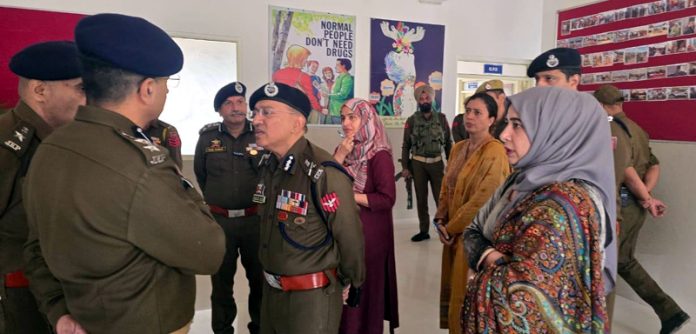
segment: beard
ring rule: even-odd
[[[419,110],[424,113],[428,113],[432,111],[432,104],[430,103],[421,103],[423,104],[418,104]]]

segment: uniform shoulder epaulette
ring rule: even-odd
[[[199,134],[202,134],[209,131],[214,130],[212,129],[219,130],[220,128],[221,122],[213,122],[215,123],[210,123],[204,126],[199,130]]]
[[[142,153],[146,163],[149,166],[158,165],[164,163],[168,158],[167,151],[161,147],[143,138],[137,138],[133,136],[122,130],[116,130],[122,137],[136,147]]]
[[[34,127],[28,123],[20,120],[14,127],[3,127],[0,131],[0,146],[11,151],[19,157],[26,153],[31,144],[31,141],[35,131]]]

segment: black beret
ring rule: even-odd
[[[75,29],[75,41],[80,52],[87,57],[95,58],[115,67],[148,77],[165,77],[179,72],[183,65],[183,54],[180,48],[166,32],[142,18],[116,14],[98,14],[81,19]]]
[[[246,97],[246,86],[240,82],[233,82],[221,88],[217,93],[214,99],[214,110],[218,111],[221,106],[229,97],[234,96],[239,96]]]
[[[272,100],[284,103],[302,113],[305,117],[309,116],[311,109],[310,101],[305,93],[297,89],[282,83],[271,82],[258,88],[251,96],[250,101],[250,107],[253,111],[257,102],[264,100]]]
[[[527,77],[534,77],[536,73],[543,71],[558,69],[575,69],[580,70],[581,66],[581,58],[580,54],[577,50],[570,48],[557,48],[546,51],[532,61],[527,70]]]
[[[73,42],[67,41],[51,41],[34,44],[25,48],[14,55],[9,62],[9,67],[12,72],[19,76],[30,79],[53,81],[72,79],[80,77],[81,73],[77,48]]]

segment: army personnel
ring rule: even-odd
[[[546,51],[540,55],[531,62],[527,70],[527,76],[536,80],[536,86],[554,86],[567,88],[576,90],[580,83],[581,69],[581,58],[580,54],[577,50],[570,48],[557,48]]]
[[[207,203],[216,220],[226,234],[226,254],[219,271],[212,276],[212,328],[215,333],[234,333],[233,323],[237,314],[237,309],[233,294],[234,278],[239,255],[245,269],[250,289],[248,304],[251,322],[247,325],[251,334],[258,333],[263,279],[262,268],[258,258],[259,242],[259,220],[256,203],[251,201],[259,180],[258,162],[262,148],[257,146],[253,128],[247,118],[246,86],[239,82],[233,82],[221,88],[214,97],[214,110],[218,112],[223,121],[206,125],[201,130],[194,157],[194,171]]]
[[[170,157],[180,169],[183,169],[183,161],[181,151],[181,140],[177,129],[172,125],[158,119],[156,119],[149,124],[144,130],[145,133],[152,142],[167,149]]]
[[[300,90],[281,83],[269,83],[256,90],[250,98],[257,144],[269,151],[261,159],[262,175],[252,199],[260,205],[261,228],[259,257],[264,269],[265,280],[261,313],[261,333],[306,334],[337,333],[341,319],[342,301],[347,298],[348,305],[357,306],[360,286],[364,279],[364,243],[357,205],[354,200],[351,181],[342,167],[335,162],[330,154],[304,139],[307,118],[311,110],[309,99]]]
[[[168,76],[179,71],[183,64],[182,51],[164,31],[141,18],[115,14],[100,14],[84,18],[76,25],[75,38],[80,54],[83,82],[88,106],[79,108],[74,121],[56,130],[37,150],[26,177],[24,199],[29,225],[29,236],[25,247],[26,271],[32,291],[53,325],[70,315],[70,326],[91,333],[159,333],[186,332],[194,314],[195,274],[212,274],[218,270],[224,255],[224,234],[212,217],[202,198],[189,181],[185,179],[164,148],[150,141],[141,129],[161,114],[166,99]]]
[[[476,89],[475,94],[481,93],[485,93],[492,97],[496,101],[498,108],[495,124],[491,128],[491,133],[495,138],[499,139],[499,136],[507,125],[506,116],[506,95],[504,91],[504,84],[501,80],[496,79],[485,82]],[[463,114],[459,114],[454,119],[452,123],[452,134],[455,143],[468,138],[468,134],[465,129],[463,118]]]
[[[648,134],[634,122],[626,116],[622,109],[623,103],[623,96],[617,88],[611,85],[603,85],[593,93],[597,99],[612,118],[613,122],[620,125],[629,138],[632,155],[630,166],[624,170],[623,183],[620,189],[620,202],[621,229],[619,245],[618,272],[640,297],[650,305],[659,317],[662,323],[661,333],[674,333],[690,319],[689,315],[682,310],[670,296],[665,293],[640,264],[635,257],[635,250],[640,230],[645,221],[647,213],[659,218],[664,214],[665,206],[661,201],[653,197],[651,193],[659,178],[659,161],[650,151]]]
[[[407,178],[413,177],[415,186],[418,216],[419,220],[419,232],[410,239],[417,242],[431,238],[428,233],[430,224],[428,209],[428,183],[430,183],[433,195],[437,206],[444,170],[444,164],[442,157],[442,150],[448,159],[452,144],[449,127],[446,116],[442,113],[436,113],[432,111],[432,100],[434,96],[434,91],[429,85],[422,85],[415,90],[415,97],[418,101],[418,111],[408,118],[405,124],[402,151],[402,177]]]
[[[56,41],[35,44],[23,49],[12,57],[9,63],[10,70],[19,76],[18,92],[20,100],[14,109],[0,115],[0,333],[51,333],[50,326],[44,316],[40,314],[35,300],[28,287],[28,282],[23,272],[22,250],[27,238],[27,218],[23,207],[21,190],[23,181],[31,160],[38,146],[54,129],[67,123],[73,119],[79,105],[84,104],[85,100],[79,66],[77,49],[73,43]]]

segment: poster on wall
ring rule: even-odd
[[[371,18],[370,65],[370,94],[369,99],[387,127],[401,127],[407,118],[415,112],[417,107],[417,101],[414,95],[414,90],[421,85],[428,84],[434,89],[436,96],[432,103],[434,111],[439,112],[441,108],[445,27],[441,25]]]
[[[271,79],[276,82],[284,83],[301,90],[309,97],[312,108],[308,124],[340,124],[340,110],[343,103],[354,96],[354,82],[355,36],[356,18],[353,16],[276,7],[270,6],[269,34]]]

